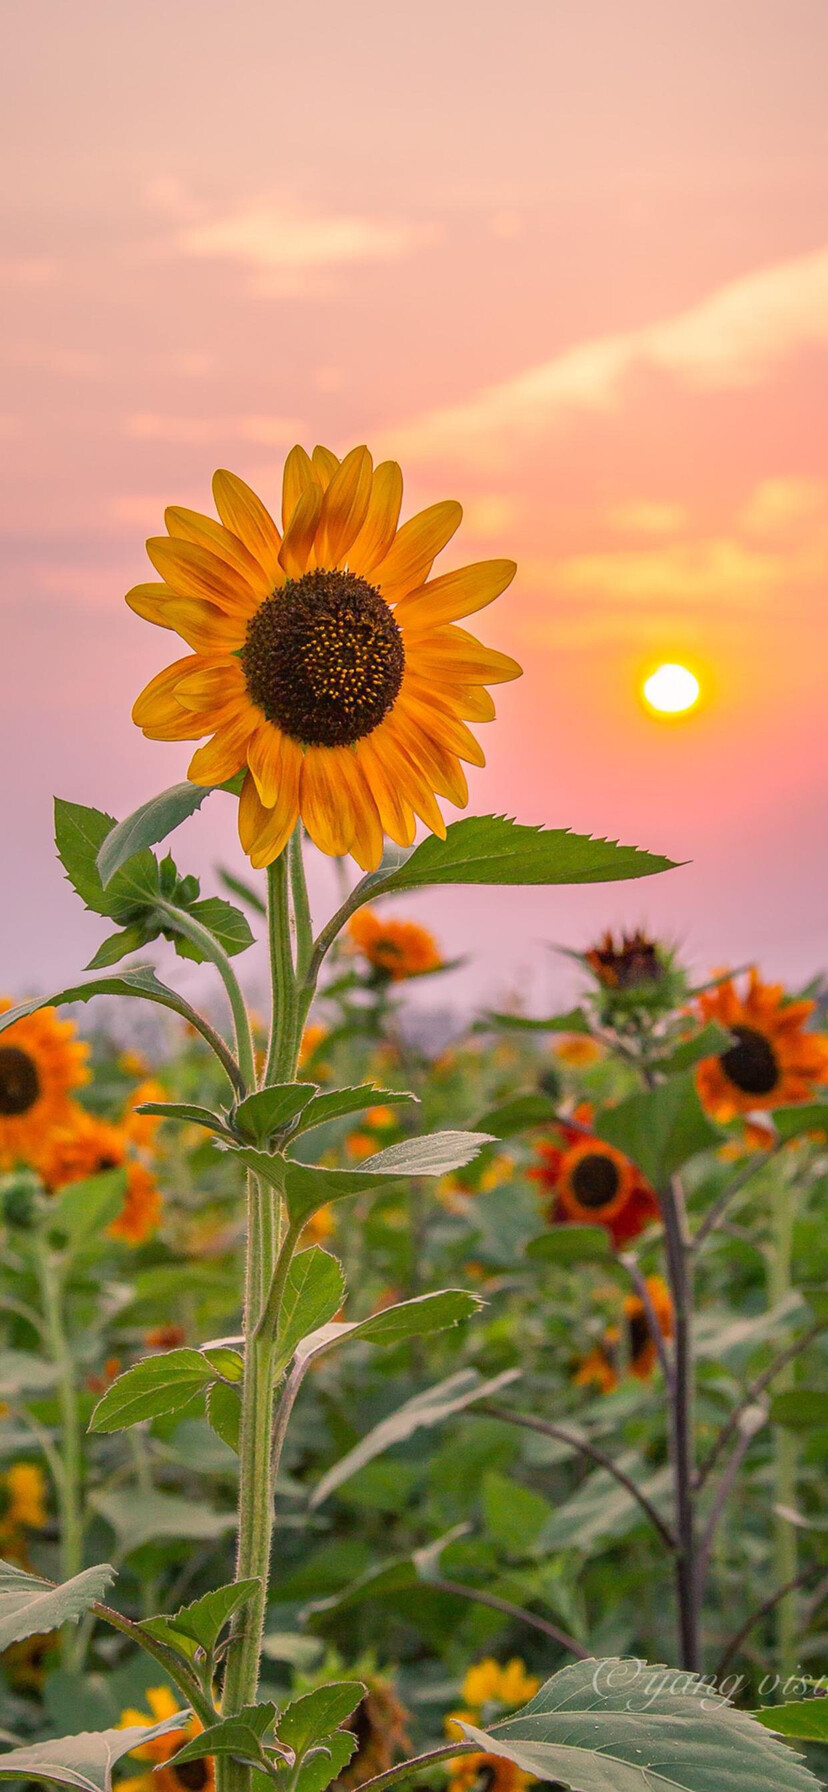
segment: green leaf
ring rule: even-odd
[[[653,1090],[632,1096],[617,1106],[601,1110],[595,1118],[594,1129],[597,1135],[624,1153],[656,1189],[665,1186],[672,1174],[690,1158],[719,1144],[723,1136],[721,1130],[710,1122],[702,1108],[692,1071],[679,1074]]]
[[[125,1756],[147,1742],[181,1727],[187,1722],[190,1713],[185,1710],[152,1727],[117,1728],[99,1732],[88,1732],[10,1750],[0,1756],[0,1779],[21,1781],[35,1780],[73,1789],[73,1792],[112,1792],[112,1767]]]
[[[131,905],[151,903],[158,892],[158,868],[152,853],[142,853],[136,857],[131,854],[116,882],[105,891],[97,865],[98,854],[116,826],[114,818],[98,810],[55,799],[55,838],[58,855],[69,880],[90,911],[117,920],[127,915]]]
[[[196,901],[188,905],[186,911],[207,928],[229,956],[238,955],[254,943],[254,937],[247,919],[240,910],[224,899],[211,897]]]
[[[407,1176],[441,1176],[472,1161],[484,1144],[491,1142],[490,1135],[456,1131],[447,1131],[402,1141],[369,1158],[356,1170],[339,1170],[301,1164],[294,1160],[277,1160],[284,1175],[284,1187],[291,1219],[296,1223],[311,1214],[320,1206],[383,1183],[386,1179]],[[275,1173],[262,1153],[243,1150],[237,1154],[255,1170],[269,1178]]]
[[[119,1431],[146,1420],[182,1410],[215,1379],[214,1372],[202,1354],[194,1349],[183,1348],[143,1359],[123,1372],[108,1388],[94,1409],[89,1427],[90,1431],[109,1433]]]
[[[828,1699],[823,1696],[814,1696],[809,1698],[774,1707],[767,1707],[756,1711],[752,1714],[758,1722],[773,1732],[792,1739],[828,1743]]]
[[[234,1385],[242,1384],[244,1375],[244,1358],[240,1349],[233,1347],[237,1344],[243,1346],[244,1338],[240,1336],[234,1340],[224,1340],[201,1346],[201,1353],[214,1370],[217,1377]]]
[[[443,841],[429,834],[397,868],[382,876],[368,893],[372,900],[380,894],[411,890],[428,885],[461,883],[494,885],[581,884],[635,878],[674,868],[671,860],[606,840],[575,834],[566,829],[553,830],[522,825],[502,815],[472,816],[451,824]]]
[[[247,904],[256,914],[264,918],[267,913],[267,903],[255,888],[246,881],[222,867],[217,868],[219,880],[231,894]]]
[[[737,1710],[696,1676],[686,1671],[616,1660],[579,1662],[565,1668],[548,1680],[533,1700],[514,1716],[484,1731],[461,1720],[460,1729],[480,1750],[507,1758],[527,1774],[583,1792],[724,1792],[756,1792],[817,1792],[817,1782],[792,1752],[775,1740],[746,1713]]]
[[[691,1038],[680,1042],[671,1052],[658,1061],[658,1068],[662,1073],[670,1075],[689,1069],[704,1059],[723,1054],[733,1045],[733,1035],[715,1023],[709,1023]]]
[[[125,1168],[116,1168],[67,1186],[51,1201],[46,1219],[50,1235],[62,1234],[70,1251],[80,1250],[91,1240],[99,1242],[109,1225],[122,1210],[126,1193],[127,1175]]]
[[[361,1321],[353,1322],[342,1327],[343,1335],[347,1330],[349,1341],[358,1339],[389,1347],[427,1333],[451,1327],[479,1311],[484,1303],[480,1297],[468,1291],[449,1289],[414,1297],[386,1308]]]
[[[297,1129],[297,1134],[369,1107],[419,1103],[419,1097],[410,1092],[375,1088],[369,1085],[315,1094],[303,1109]]]
[[[227,1127],[223,1119],[208,1109],[193,1104],[150,1102],[139,1105],[136,1111],[142,1115],[152,1115],[160,1118],[198,1125],[228,1139],[233,1139],[233,1135]]]
[[[254,1579],[247,1579],[225,1586],[208,1593],[172,1615],[145,1620],[139,1628],[158,1640],[176,1647],[176,1639],[182,1639],[212,1655],[219,1637],[231,1617],[258,1592],[260,1583]]]
[[[311,1496],[311,1507],[317,1507],[334,1491],[367,1463],[386,1450],[408,1439],[420,1428],[430,1428],[478,1401],[489,1397],[520,1377],[520,1370],[508,1370],[488,1380],[483,1380],[474,1369],[459,1371],[433,1387],[418,1394],[374,1428],[323,1477]]]
[[[163,840],[197,810],[211,792],[211,788],[183,782],[167,789],[141,806],[121,823],[112,822],[110,828],[100,841],[95,860],[102,885],[107,888],[115,874],[134,854]]]
[[[771,1402],[770,1417],[773,1423],[794,1430],[810,1430],[826,1426],[828,1422],[828,1400],[824,1389],[802,1387],[778,1393]]]
[[[556,1506],[544,1530],[538,1546],[545,1553],[574,1549],[585,1554],[629,1534],[648,1520],[637,1500],[605,1470],[597,1469],[588,1475],[571,1498]],[[618,1458],[618,1466],[630,1476],[641,1492],[660,1513],[668,1510],[670,1491],[670,1472],[662,1467],[649,1475],[640,1456],[628,1451]]]
[[[483,1016],[483,1023],[485,1027],[510,1029],[528,1031],[555,1032],[578,1035],[591,1035],[592,1030],[585,1012],[582,1008],[578,1007],[563,1014],[545,1018],[538,1018],[505,1012],[489,1011]]]
[[[241,1400],[236,1390],[221,1382],[217,1382],[209,1389],[206,1400],[206,1409],[208,1421],[218,1437],[238,1456],[240,1446]]]
[[[828,1133],[828,1103],[804,1103],[797,1105],[778,1108],[768,1113],[767,1117],[771,1120],[780,1139],[785,1142],[810,1133]]]
[[[157,1492],[147,1493],[134,1489],[103,1492],[92,1492],[89,1502],[113,1529],[124,1552],[130,1554],[145,1544],[173,1539],[212,1542],[235,1528],[236,1516],[235,1512],[217,1512],[204,1504],[185,1497]]]
[[[141,949],[154,935],[155,930],[149,928],[141,922],[135,922],[104,940],[87,964],[86,969],[91,970],[105,968],[120,961],[124,958]]]
[[[338,1260],[317,1244],[297,1253],[291,1262],[280,1305],[275,1348],[280,1365],[287,1363],[302,1340],[332,1319],[341,1306],[345,1288],[344,1272]]]
[[[106,1590],[116,1578],[116,1570],[106,1563],[87,1569],[61,1585],[55,1585],[4,1561],[0,1561],[0,1653],[19,1640],[56,1629],[68,1622],[75,1623]]]
[[[529,1241],[526,1246],[526,1254],[530,1259],[567,1266],[582,1262],[608,1262],[614,1255],[608,1233],[602,1226],[581,1225],[562,1223],[551,1226],[546,1232]]]
[[[301,1758],[312,1745],[320,1741],[346,1721],[360,1703],[365,1694],[365,1685],[356,1681],[342,1681],[323,1686],[297,1699],[287,1706],[279,1721],[277,1732],[279,1739]]]
[[[293,1083],[265,1087],[240,1102],[233,1112],[233,1122],[240,1133],[259,1145],[267,1143],[269,1139],[284,1129],[289,1123],[308,1103],[316,1093],[317,1085],[312,1083]]]
[[[190,1741],[171,1758],[169,1769],[174,1772],[183,1764],[210,1756],[224,1755],[268,1769],[272,1763],[264,1749],[262,1739],[272,1727],[276,1716],[276,1706],[269,1702],[245,1707],[236,1714],[207,1727]]]
[[[551,1507],[542,1496],[507,1477],[491,1470],[483,1479],[482,1498],[483,1512],[487,1531],[508,1554],[525,1557],[551,1517]]]
[[[358,1739],[352,1731],[339,1729],[321,1738],[315,1748],[303,1761],[293,1783],[293,1792],[325,1792],[325,1788],[341,1775],[357,1749]]]
[[[476,1128],[501,1140],[523,1131],[542,1125],[548,1125],[554,1120],[557,1109],[554,1101],[540,1090],[531,1090],[517,1093],[507,1100],[488,1110],[475,1121]]]

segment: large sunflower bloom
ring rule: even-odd
[[[658,1362],[658,1348],[647,1308],[638,1294],[625,1298],[623,1331],[617,1326],[609,1326],[602,1341],[579,1364],[573,1379],[579,1386],[595,1386],[603,1393],[612,1392],[619,1384],[619,1344],[624,1340],[627,1372],[642,1382],[650,1379]],[[651,1306],[663,1339],[671,1339],[674,1332],[675,1318],[672,1300],[666,1284],[660,1276],[649,1276],[647,1285]]]
[[[811,1000],[787,1000],[783,985],[763,984],[755,968],[750,971],[746,993],[741,994],[730,977],[699,997],[701,1019],[719,1024],[734,1035],[734,1043],[724,1053],[703,1061],[697,1069],[697,1086],[705,1107],[718,1121],[726,1122],[754,1110],[766,1110],[811,1099],[817,1086],[828,1081],[828,1037],[805,1029],[815,1005]]]
[[[592,1117],[590,1104],[581,1103],[574,1117],[579,1126],[561,1127],[563,1144],[543,1139],[538,1146],[538,1162],[527,1174],[553,1196],[547,1211],[551,1223],[589,1224],[603,1226],[610,1234],[617,1248],[633,1239],[658,1218],[660,1213],[657,1196],[633,1163],[613,1146],[584,1132]]]
[[[72,1092],[88,1080],[88,1046],[79,1039],[72,1023],[58,1019],[54,1008],[45,1008],[16,1022],[3,1035],[0,1044],[0,1168],[8,1168],[19,1162],[36,1163],[53,1129],[64,1121],[70,1113]],[[12,1007],[8,998],[0,998],[0,1014]]]
[[[212,483],[219,521],[177,507],[166,510],[167,536],[149,540],[148,555],[164,583],[138,585],[126,596],[129,606],[146,619],[177,632],[193,651],[153,679],[134,705],[133,718],[150,739],[211,739],[196,751],[187,774],[197,784],[214,787],[245,771],[239,814],[240,839],[255,868],[265,867],[280,854],[300,817],[316,846],[329,855],[351,853],[365,870],[379,866],[385,834],[404,847],[414,841],[417,817],[442,838],[446,830],[435,796],[465,806],[469,795],[461,761],[482,765],[485,757],[466,722],[492,720],[495,710],[486,685],[519,676],[514,660],[483,647],[457,623],[498,597],[515,575],[512,561],[485,561],[429,580],[433,561],[455,533],[463,513],[455,501],[437,503],[399,526],[403,477],[395,462],[374,465],[366,447],[355,448],[340,462],[329,450],[317,447],[311,457],[298,445],[289,453],[284,470],[281,532],[258,497],[237,476],[220,470]]]

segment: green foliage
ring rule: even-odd
[[[604,882],[645,876],[673,868],[671,860],[614,842],[575,834],[565,829],[554,830],[522,825],[504,816],[471,816],[449,825],[444,841],[431,834],[396,868],[381,875],[370,896],[441,884],[528,885]]]
[[[338,1260],[319,1246],[312,1246],[296,1254],[290,1265],[280,1306],[276,1338],[276,1352],[280,1364],[289,1361],[299,1343],[309,1334],[332,1319],[341,1306],[345,1287],[343,1270]]]
[[[190,1349],[178,1349],[168,1353],[143,1359],[118,1376],[99,1401],[90,1420],[90,1429],[99,1432],[115,1432],[160,1415],[182,1411],[215,1380],[215,1372],[203,1353]]]
[[[530,1240],[526,1248],[529,1259],[561,1265],[572,1265],[591,1262],[607,1263],[611,1261],[613,1255],[611,1241],[607,1232],[601,1227],[587,1225],[561,1224],[550,1228],[544,1233]]]
[[[76,1623],[95,1601],[100,1599],[115,1578],[115,1570],[106,1563],[83,1571],[62,1585],[56,1586],[5,1561],[0,1561],[0,1652],[21,1639],[53,1630],[66,1623]]]
[[[386,1450],[408,1439],[420,1428],[430,1428],[479,1401],[501,1390],[518,1378],[519,1371],[509,1370],[485,1381],[473,1370],[462,1370],[441,1383],[417,1395],[384,1420],[324,1476],[314,1491],[311,1504],[316,1507],[368,1462]]]
[[[365,1694],[365,1686],[357,1681],[329,1683],[303,1696],[287,1706],[279,1721],[277,1733],[281,1742],[291,1749],[297,1758],[301,1758],[311,1746],[322,1741],[329,1733],[345,1723]]]
[[[216,1589],[177,1611],[173,1616],[145,1620],[140,1628],[159,1640],[175,1646],[183,1642],[189,1654],[190,1646],[202,1649],[208,1656],[212,1656],[221,1633],[236,1611],[248,1602],[258,1589],[256,1580],[241,1580]]]
[[[184,781],[167,789],[142,805],[121,823],[113,825],[99,845],[95,862],[103,886],[108,887],[121,867],[136,853],[165,839],[196,811],[211,793],[211,789]]]
[[[632,1096],[615,1106],[603,1109],[596,1115],[594,1126],[596,1134],[628,1156],[655,1189],[663,1187],[674,1173],[692,1157],[721,1143],[722,1133],[708,1119],[701,1105],[692,1071],[684,1071],[652,1089]]]
[[[122,1758],[147,1742],[180,1726],[183,1718],[179,1714],[155,1726],[120,1728],[76,1735],[13,1749],[0,1756],[0,1779],[20,1781],[32,1780],[74,1789],[74,1792],[112,1792],[112,1769]]]
[[[293,1083],[285,1085],[273,1085],[263,1088],[240,1102],[234,1110],[233,1119],[239,1134],[258,1144],[265,1144],[285,1127],[307,1104],[316,1091],[316,1085],[311,1083]]]
[[[582,1792],[722,1792],[754,1792],[758,1784],[767,1792],[816,1792],[817,1782],[797,1758],[767,1734],[748,1714],[737,1711],[693,1674],[618,1659],[573,1664],[552,1677],[518,1714],[485,1730],[461,1720],[461,1731],[482,1750],[504,1756],[525,1772]]]
[[[794,1740],[828,1743],[828,1700],[823,1696],[814,1696],[806,1699],[758,1710],[753,1713],[757,1721],[776,1734]]]
[[[357,1087],[331,1090],[315,1094],[300,1112],[296,1133],[300,1133],[371,1107],[382,1105],[408,1105],[418,1103],[419,1098],[411,1092],[377,1088],[371,1085],[364,1085]]]

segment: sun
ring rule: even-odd
[[[697,676],[685,666],[677,663],[663,663],[643,683],[643,695],[648,708],[661,715],[678,715],[689,712],[697,705],[701,694],[701,688]]]

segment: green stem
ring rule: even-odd
[[[61,1422],[60,1460],[61,1468],[58,1486],[61,1536],[60,1543],[61,1581],[67,1581],[82,1571],[83,1563],[84,1529],[82,1501],[83,1459],[82,1438],[74,1363],[66,1336],[63,1309],[64,1283],[62,1264],[44,1244],[39,1255],[39,1272],[43,1301],[47,1350],[57,1370],[57,1388]],[[67,1625],[62,1632],[62,1654],[64,1666],[70,1668],[74,1665],[77,1651],[77,1635],[73,1627]]]
[[[671,1455],[674,1485],[674,1528],[678,1549],[676,1560],[676,1588],[679,1617],[681,1666],[691,1671],[702,1671],[702,1653],[700,1633],[700,1584],[695,1491],[696,1474],[694,1409],[695,1401],[694,1338],[693,1334],[694,1294],[692,1244],[688,1231],[683,1192],[677,1176],[660,1193],[668,1276],[675,1317],[675,1335],[670,1394]]]
[[[193,916],[171,903],[158,899],[155,906],[169,918],[175,930],[192,942],[217,969],[224,985],[232,1014],[240,1073],[246,1089],[251,1090],[256,1086],[254,1050],[251,1027],[243,994],[229,958],[212,933]]]
[[[280,1196],[250,1176],[248,1190],[248,1231],[245,1288],[245,1371],[242,1395],[238,1537],[236,1578],[258,1580],[259,1592],[238,1614],[231,1631],[221,1709],[228,1716],[255,1701],[258,1687],[262,1637],[267,1604],[274,1515],[274,1472],[273,1451],[276,1362],[273,1341],[281,1292],[299,1228],[288,1228],[274,1265],[282,1227]],[[282,854],[268,871],[268,922],[272,991],[272,1020],[265,1084],[289,1082],[295,1077],[299,1046],[299,1017],[292,945],[292,924],[287,854]],[[217,1763],[218,1792],[249,1792],[252,1771],[242,1763],[223,1757]],[[298,869],[292,882],[302,898]]]
[[[303,851],[301,823],[296,828],[289,844],[288,850],[291,890],[296,930],[296,969],[297,981],[301,984],[307,973],[313,950],[313,935]]]
[[[797,1600],[794,1584],[798,1575],[797,1535],[794,1526],[779,1514],[779,1507],[795,1508],[798,1476],[798,1449],[796,1433],[779,1425],[773,1433],[774,1465],[773,1576],[776,1587],[791,1587],[776,1605],[777,1668],[784,1681],[795,1672],[797,1651]],[[770,1192],[770,1245],[767,1263],[767,1291],[770,1304],[775,1306],[785,1299],[792,1287],[793,1230],[796,1216],[796,1195],[793,1181],[783,1177],[775,1177]],[[789,1391],[795,1384],[795,1363],[791,1361],[783,1366],[776,1380],[777,1392]]]

